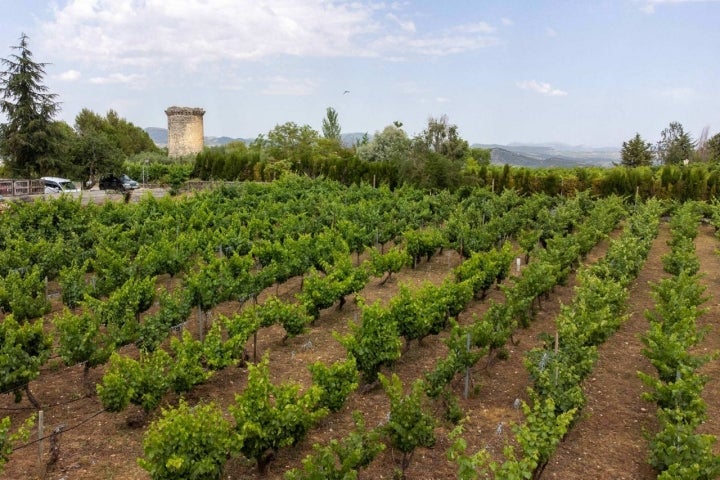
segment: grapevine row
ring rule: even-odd
[[[276,280],[282,276],[263,272],[273,261],[259,270],[254,270],[258,256],[254,256],[250,271],[250,252],[259,252],[263,243],[258,237],[249,242],[244,235],[234,238],[224,231],[218,252],[213,246],[219,237],[202,234],[193,239],[176,227],[176,244],[169,241],[170,235],[163,236],[158,251],[145,247],[159,237],[152,229],[161,224],[167,233],[180,224],[167,218],[163,210],[167,205],[154,200],[144,200],[130,225],[123,221],[128,206],[102,206],[103,222],[91,237],[96,246],[78,256],[81,262],[71,262],[58,270],[67,304],[84,306],[84,311],[79,315],[66,313],[58,317],[57,325],[68,324],[56,330],[67,338],[60,341],[66,362],[77,363],[78,358],[87,358],[86,369],[104,362],[117,345],[135,341],[145,348],[149,357],[170,326],[180,323],[188,316],[190,305],[213,306],[227,298],[228,291],[240,298],[252,297],[259,285],[267,286],[270,278]],[[139,322],[140,316],[156,298],[151,286],[155,281],[153,274],[179,275],[185,273],[189,286],[198,285],[203,287],[186,289],[192,294],[189,302],[183,290],[178,289],[172,294],[166,292],[159,295],[161,306],[157,314],[145,315],[144,322]],[[213,275],[203,274],[220,272],[222,278],[233,277],[224,273],[234,268],[243,275],[261,276],[258,284],[242,284],[243,292],[238,293],[223,286],[209,294],[205,291],[213,288]],[[205,220],[211,226],[220,223],[221,215],[205,207],[191,212],[186,226],[197,233]],[[290,221],[288,226],[272,235],[273,242],[299,240],[304,233],[295,236],[291,231],[299,232],[306,228]],[[415,216],[420,225],[443,213],[442,206],[450,203],[441,200],[430,203],[430,213],[423,210]],[[31,352],[32,359],[18,367],[37,364],[38,368],[47,360],[48,343],[46,338],[39,342],[41,349]],[[266,225],[255,217],[244,219],[238,228],[259,230]],[[38,273],[18,271],[21,279],[34,278],[51,271],[38,269]],[[83,275],[89,270],[94,273],[90,288],[84,291]],[[350,224],[333,215],[329,223],[351,230]],[[377,228],[374,236],[371,231],[365,238],[377,242],[380,237]],[[328,271],[323,275],[318,271],[310,276],[328,278]],[[184,348],[190,351],[197,347],[189,342]],[[149,267],[153,262],[165,265],[159,268]],[[186,274],[186,265],[196,265]],[[176,356],[189,355],[177,349]],[[80,252],[71,244],[70,252]],[[28,324],[17,323],[17,330]],[[279,222],[280,215],[269,216]],[[342,235],[343,239],[352,237],[347,233]],[[280,268],[281,262],[275,261],[274,265]],[[24,386],[34,377],[27,377]],[[330,270],[327,261],[323,269]],[[185,206],[186,214],[192,211]],[[433,225],[424,230],[434,230]],[[525,219],[521,225],[529,225]],[[324,224],[314,221],[315,226]],[[8,329],[13,322],[7,322]]]
[[[414,381],[410,394],[401,401],[398,400],[399,381],[395,375],[389,380],[379,372],[380,368],[393,362],[399,357],[400,337],[404,337],[406,345],[413,339],[421,339],[423,335],[438,332],[432,330],[449,322],[454,324],[447,343],[450,350],[450,359],[444,364],[462,364],[470,366],[479,358],[477,351],[471,351],[466,348],[464,331],[450,319],[450,315],[459,313],[474,295],[480,294],[493,283],[502,279],[507,273],[513,252],[507,243],[502,249],[475,253],[456,270],[456,280],[447,279],[441,286],[426,285],[414,294],[402,286],[399,294],[385,307],[375,304],[363,307],[362,323],[358,325],[351,324],[352,333],[339,339],[347,346],[351,358],[355,358],[366,382],[379,378],[391,398],[391,410],[388,423],[384,427],[397,435],[388,435],[389,443],[401,452],[401,471],[404,472],[414,449],[420,446],[431,447],[434,443],[434,421],[429,421],[421,406],[421,394],[438,397],[445,383],[454,376],[455,371],[449,371],[445,377],[442,369],[437,369],[423,380]],[[328,464],[328,451],[316,446],[323,455],[309,456],[304,463],[303,473],[295,470],[288,473],[288,478],[294,479],[327,478],[329,473],[334,471]],[[608,222],[608,230],[614,226],[621,213],[622,209],[615,212],[616,217]],[[444,400],[448,409],[447,414],[453,409],[452,398],[446,395]],[[594,218],[596,224],[605,225]]]
[[[577,226],[575,233],[565,236],[557,235],[547,242],[547,249],[538,249],[533,252],[537,259],[526,266],[517,277],[513,277],[513,286],[503,286],[505,303],[492,303],[484,315],[465,328],[456,327],[447,343],[450,351],[447,358],[439,360],[434,370],[426,375],[431,395],[438,396],[444,387],[457,373],[472,366],[483,356],[494,353],[504,346],[518,326],[526,326],[536,313],[535,305],[540,302],[540,297],[548,294],[556,284],[563,281],[578,258],[587,254],[592,247],[617,224],[624,211],[618,198],[612,198],[597,201],[585,222]],[[484,291],[495,279],[492,275],[493,260],[482,256],[475,256],[456,269],[457,280],[475,279],[471,282],[476,286],[481,279],[480,290]],[[473,351],[468,351],[465,340],[469,335]],[[468,277],[468,270],[475,271],[475,277]]]
[[[327,269],[329,257],[338,257],[337,250],[343,242],[334,232],[321,232],[316,236],[301,236],[296,239],[289,238],[282,244],[256,241],[248,254],[240,256],[236,251],[227,256],[205,255],[198,268],[190,272],[187,280],[189,297],[161,295],[161,311],[157,314],[146,317],[145,322],[138,322],[140,312],[144,311],[153,300],[150,286],[153,277],[146,277],[140,280],[128,275],[128,268],[123,258],[114,257],[109,249],[98,248],[98,254],[108,257],[103,263],[95,266],[95,270],[105,272],[101,278],[127,279],[105,302],[86,295],[82,276],[88,265],[79,266],[75,264],[61,272],[64,300],[70,305],[83,305],[92,313],[75,316],[66,313],[55,322],[60,326],[61,352],[65,362],[71,364],[86,360],[86,370],[105,362],[115,347],[134,342],[149,350],[154,349],[170,327],[184,321],[190,305],[197,305],[201,311],[211,308],[219,302],[234,298],[244,299],[255,296],[261,289],[317,266]],[[174,257],[169,253],[183,250],[179,248],[169,248],[167,243],[160,242],[159,250],[138,249],[138,256],[143,259],[156,258],[166,262]],[[334,298],[304,301],[312,316],[317,316],[319,309],[348,293],[347,287],[341,288]],[[436,250],[442,235],[438,232],[425,249]],[[259,272],[251,273],[252,257],[258,259],[263,267]],[[107,291],[110,286],[96,282],[92,291]],[[144,268],[145,273],[159,273],[160,269]],[[419,238],[411,230],[404,234],[409,238]],[[311,273],[310,286],[319,282],[312,282],[319,276]],[[136,299],[135,292],[144,292],[144,299]],[[304,292],[313,292],[311,287]],[[329,282],[321,281],[321,286]]]
[[[77,318],[64,314],[59,322],[69,330],[60,334],[64,359],[72,364],[84,358],[90,367],[103,363],[115,347],[135,341],[142,347],[153,347],[170,327],[184,321],[191,305],[208,307],[231,297],[247,298],[267,286],[299,271],[288,270],[286,262],[276,262],[251,278],[249,271],[255,262],[251,257],[233,252],[225,258],[205,250],[197,268],[188,274],[189,298],[184,298],[184,289],[178,295],[160,294],[161,309],[158,314],[147,317],[145,323],[138,322],[139,314],[152,304],[154,293],[144,288],[145,301],[139,302],[134,299],[135,286],[147,287],[153,281],[149,274],[167,271],[176,275],[200,247],[198,241],[192,246],[180,236],[174,246],[167,241],[160,241],[157,248],[150,249],[140,246],[134,263],[123,253],[134,242],[117,241],[118,235],[109,234],[109,229],[123,238],[117,224],[104,230],[95,249],[95,256],[81,263],[75,262],[59,270],[64,302],[70,306],[83,305],[86,311]],[[0,304],[13,311],[19,321],[46,312],[50,306],[45,297],[40,267],[33,265],[30,271],[12,270],[0,283]],[[159,223],[168,217],[161,207],[169,209],[171,204],[163,204],[154,199],[146,199],[137,206],[146,215],[146,223],[142,228],[143,233],[156,218]],[[38,368],[48,357],[44,351],[29,353],[35,359],[26,366],[37,365],[26,370],[24,380],[10,379],[2,384],[1,391],[18,390],[12,386],[23,385],[37,376]],[[284,258],[302,258],[314,250],[308,248],[308,242],[320,243],[328,234],[321,232],[315,237],[302,242],[300,236],[294,244],[296,255],[286,254]],[[39,201],[37,207],[17,207],[20,226],[24,223],[23,215],[30,213],[33,220],[51,207]],[[56,210],[64,208],[77,217],[85,214],[65,199],[60,199]],[[129,207],[107,204],[99,209],[114,214]],[[95,272],[89,289],[85,282],[84,275],[92,263]],[[256,242],[255,256],[261,256],[262,242]],[[96,297],[103,292],[109,296],[107,300],[101,301]],[[85,347],[79,348],[76,341],[80,339],[80,331]],[[323,257],[310,258],[316,264],[323,261]],[[106,215],[110,221],[118,222],[122,219]],[[335,243],[339,237],[334,232],[330,237]],[[226,281],[217,289],[217,281]],[[152,265],[169,265],[166,269]],[[46,222],[38,222],[41,229]],[[116,238],[108,245],[109,238]]]
[[[657,233],[661,206],[656,200],[642,205],[630,216],[623,234],[612,243],[605,257],[595,265],[580,270],[576,297],[571,305],[563,306],[556,320],[557,340],[528,352],[525,363],[534,384],[530,392],[530,404],[523,402],[522,408],[526,418],[524,423],[513,428],[519,452],[509,445],[504,452],[505,460],[501,462],[492,461],[486,452],[479,452],[475,457],[478,467],[485,471],[493,472],[496,478],[537,478],[565,434],[576,419],[585,402],[581,382],[592,369],[597,355],[597,345],[611,335],[624,319],[622,312],[627,294],[627,287],[638,272]]]
[[[659,472],[658,479],[712,479],[720,476],[720,456],[713,454],[713,444],[717,441],[714,435],[699,434],[694,431],[706,420],[706,404],[701,396],[705,383],[710,379],[696,370],[718,355],[699,355],[691,352],[708,331],[697,327],[696,321],[706,310],[699,307],[708,299],[703,296],[704,288],[700,285],[697,273],[699,262],[695,253],[694,240],[701,215],[695,202],[689,202],[682,205],[671,218],[671,252],[663,257],[664,269],[673,276],[653,284],[653,293],[656,303],[655,310],[645,312],[651,327],[641,340],[645,346],[643,353],[657,370],[657,377],[639,372],[640,378],[651,390],[643,396],[658,406],[657,414],[660,430],[650,437],[649,464]]]
[[[453,298],[453,293],[452,286],[455,282],[445,282],[440,288],[426,285],[417,296],[421,298],[426,295],[430,295],[429,299],[433,299],[437,302],[437,298]],[[456,315],[470,299],[473,293],[472,289],[467,285],[466,290],[469,294],[465,294],[460,300],[453,303],[443,311],[439,317],[440,324],[444,325],[447,321],[450,315]],[[405,290],[405,295],[401,294],[393,300],[394,304],[390,307],[390,311],[394,308],[399,312],[403,311],[403,304],[405,309],[404,314],[408,313],[407,309],[409,305],[423,304],[423,302],[415,302],[411,301],[409,291]],[[500,267],[501,275],[499,272],[495,275],[502,276],[507,273],[507,270],[512,253],[508,248],[504,248],[503,255],[508,258],[499,262],[494,262]],[[417,320],[427,317],[427,315],[419,315],[399,315],[403,317]],[[362,325],[364,326],[371,323],[366,315],[367,311],[364,311]],[[376,344],[372,350],[372,355],[377,360],[379,344]],[[359,363],[365,358],[361,355],[351,355],[351,358]],[[364,370],[362,366],[358,368],[365,374],[370,370],[377,375],[379,374],[373,367]],[[390,389],[391,383],[384,383],[387,389]],[[325,277],[318,277],[318,279],[322,278],[326,278],[332,274],[330,273]],[[427,313],[432,312],[423,310],[421,313]],[[433,302],[424,302],[428,305]],[[488,274],[486,270],[483,274]],[[433,325],[432,320],[429,325]],[[430,318],[434,317],[431,313]],[[458,305],[453,308],[452,305]],[[393,321],[388,323],[392,325]],[[302,291],[299,296],[302,296]],[[382,375],[379,375],[382,380]],[[441,292],[448,292],[444,294]],[[306,281],[310,279],[310,276]]]

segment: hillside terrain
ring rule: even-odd
[[[588,402],[548,463],[542,478],[604,478],[649,479],[658,477],[647,461],[649,448],[646,433],[658,431],[655,406],[642,397],[647,388],[636,372],[653,373],[639,337],[649,329],[645,312],[656,304],[651,285],[668,276],[663,270],[663,259],[671,248],[670,222],[662,222],[658,237],[651,240],[648,260],[638,265],[637,277],[629,283],[618,330],[599,346],[596,366],[580,386]],[[163,412],[151,409],[147,419],[137,403],[113,414],[90,387],[102,383],[110,368],[106,363],[83,373],[82,363],[66,365],[54,355],[28,385],[45,407],[45,432],[62,431],[60,437],[46,443],[44,457],[39,460],[32,442],[14,451],[3,475],[15,479],[146,479],[150,477],[139,465],[149,421],[156,422]],[[485,355],[470,368],[466,386],[464,375],[452,375],[446,386],[463,415],[468,454],[483,450],[494,460],[502,460],[504,448],[514,442],[514,427],[525,419],[520,404],[531,401],[527,388],[534,383],[525,364],[532,349],[541,348],[558,329],[558,317],[573,303],[588,278],[576,272],[601,262],[633,222],[627,219],[597,238],[572,274],[532,302],[532,322],[514,330],[502,348]],[[338,339],[351,333],[355,324],[369,311],[363,305],[390,305],[407,292],[431,291],[457,276],[458,268],[467,262],[454,248],[443,248],[402,268],[385,282],[375,276],[357,286],[357,294],[318,310],[317,317],[301,334],[286,339],[284,328],[277,323],[260,328],[245,345],[247,359],[269,358],[272,382],[298,382],[306,391],[313,383],[308,367],[318,361],[328,364],[346,359],[348,350]],[[222,478],[282,479],[287,470],[300,467],[304,458],[313,451],[313,444],[326,445],[354,430],[352,412],[361,411],[368,428],[382,427],[390,420],[389,396],[376,384],[352,392],[340,409],[319,421],[298,443],[276,450],[265,477],[260,475],[254,462],[238,454],[228,459]],[[194,208],[173,209],[177,217],[182,210],[190,215],[188,226],[167,229],[169,216],[160,217],[159,208],[175,207],[174,202],[145,198],[137,207],[108,204],[96,212],[114,224],[122,212],[132,213],[137,231],[129,230],[127,240],[142,232],[148,246],[176,255],[190,225],[205,237],[212,231],[210,217],[219,214],[222,203],[205,203]],[[718,241],[712,226],[689,224],[687,230],[698,237],[687,245],[696,248],[706,297],[701,323],[710,329],[697,351],[716,352],[720,346],[715,319],[720,295]],[[204,382],[184,393],[167,391],[161,398],[164,410],[175,407],[182,397],[191,405],[212,402],[227,410],[248,387],[251,361],[218,370]],[[383,375],[397,374],[405,386],[434,372],[438,361],[448,357],[452,331],[446,329],[414,340],[408,338],[397,361],[382,368]],[[418,448],[406,473],[408,479],[451,479],[457,477],[457,465],[447,460],[452,424],[444,419],[442,402],[427,404],[436,420],[434,446]],[[502,283],[471,299],[457,315],[458,326],[472,327],[499,303],[509,303],[522,279],[545,262],[539,250],[528,262],[519,255]],[[301,300],[312,284],[338,274],[340,268],[323,275],[308,273],[287,277],[258,291],[257,302],[263,306],[272,296],[290,304]],[[713,359],[702,370],[710,379],[702,395],[709,412],[701,432],[716,435],[720,432],[718,362]],[[183,275],[162,274],[151,278],[150,288],[179,292],[196,288],[200,271],[194,268]],[[361,473],[362,478],[397,478],[398,452],[389,446]],[[44,296],[51,302],[44,324],[49,330],[65,309],[61,284],[55,279],[45,285]],[[224,247],[243,248],[238,231],[229,236],[206,238],[211,248],[208,262],[215,266],[227,263]],[[211,323],[240,313],[251,305],[236,299],[223,299],[205,311]],[[17,404],[10,394],[0,398],[0,407],[18,422],[35,410],[26,397]],[[165,344],[173,342],[183,329],[190,335],[203,329],[196,309],[166,333]],[[316,206],[303,202],[303,211],[330,211],[333,226],[345,200],[326,204],[327,192],[323,189]],[[579,202],[565,199],[552,211],[585,221]],[[280,213],[300,191],[277,190],[284,200],[273,203]],[[142,357],[136,344],[126,344],[118,350],[128,361]],[[361,266],[373,250],[352,254],[352,265]],[[142,317],[145,326],[161,307],[155,302]],[[273,218],[294,218],[285,228],[297,228],[300,216],[283,214]],[[441,218],[445,228],[462,217],[446,215]],[[466,215],[473,202],[454,210],[453,215]],[[278,244],[258,242],[258,254],[275,251],[259,249]],[[212,221],[224,226],[231,219],[217,216]],[[522,209],[498,218],[517,219]],[[147,225],[162,225],[153,238]],[[251,202],[253,194],[228,197]],[[408,212],[418,212],[421,203],[406,206]],[[444,203],[422,199],[439,210]],[[218,275],[207,276],[222,290]],[[347,204],[347,212],[357,211],[358,203]],[[598,228],[595,222],[592,229],[577,228],[572,235]],[[500,223],[488,222],[476,234]],[[372,189],[364,201],[382,193]],[[256,194],[273,185],[257,185]],[[394,202],[400,206],[409,200],[400,197]],[[204,263],[196,264],[204,270],[215,272]],[[273,217],[268,202],[262,208]],[[238,213],[235,203],[226,211]],[[255,219],[246,225],[262,226]],[[565,237],[554,237],[551,246]],[[407,230],[405,242],[414,236]],[[299,258],[286,258],[283,265]],[[346,219],[337,225],[350,226]]]
[[[483,148],[491,150],[491,163],[502,165],[506,164],[514,166],[527,167],[563,167],[592,166],[609,167],[620,162],[620,154],[619,149],[612,147],[594,147],[576,146],[556,143],[540,144],[531,144],[513,143],[508,145],[492,144],[473,144],[472,148]],[[232,142],[243,142],[247,144],[251,143],[254,139],[248,138],[236,138],[225,136],[205,136],[205,146],[222,146]],[[163,147],[167,145],[168,133],[166,128],[149,127],[145,130],[157,145]],[[365,133],[356,132],[342,134],[343,144],[348,147],[355,145],[363,137]]]
[[[598,148],[554,143],[548,144],[514,144],[507,145],[487,144],[474,144],[473,147],[491,149],[491,162],[495,164],[506,164],[524,167],[565,167],[592,166],[609,167],[620,162],[620,153],[617,148],[603,147]]]

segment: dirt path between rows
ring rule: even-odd
[[[653,243],[646,262],[630,289],[628,301],[628,318],[614,335],[598,348],[598,360],[593,371],[583,384],[587,402],[580,419],[572,428],[548,464],[543,474],[542,479],[578,479],[582,478],[628,480],[654,479],[657,475],[647,463],[647,441],[644,437],[643,431],[657,431],[654,406],[641,398],[645,387],[635,372],[655,373],[652,365],[641,353],[643,346],[639,336],[649,328],[644,312],[654,306],[650,284],[667,275],[663,270],[661,256],[668,252],[669,227],[667,223],[661,223],[658,236]]]
[[[717,251],[720,246],[713,227],[702,224],[695,242],[697,254],[700,260],[702,276],[699,282],[706,287],[705,295],[709,297],[703,306],[708,310],[698,319],[698,327],[707,327],[709,331],[697,348],[695,353],[702,354],[709,354],[715,352],[720,352],[720,256]],[[705,386],[702,396],[707,405],[707,421],[697,429],[697,433],[705,433],[720,437],[720,360],[716,359],[701,367],[700,372],[707,375],[709,379]],[[720,445],[716,442],[714,446],[714,452],[720,455]]]
[[[565,478],[652,479],[658,475],[647,463],[648,443],[643,432],[657,432],[656,407],[640,398],[645,387],[634,372],[639,371],[655,374],[654,369],[642,354],[640,336],[649,327],[643,312],[654,307],[650,284],[668,275],[663,271],[661,257],[668,252],[669,226],[663,223],[645,264],[631,290],[628,302],[630,317],[614,336],[599,348],[599,360],[593,373],[585,383],[584,389],[588,399],[583,419],[575,425],[547,467],[542,478]],[[720,317],[720,258],[717,253],[718,243],[713,227],[701,225],[695,242],[702,273],[701,282],[706,288],[707,302],[703,305],[708,311],[698,319],[698,325],[710,328],[709,332],[697,348],[697,353],[707,353],[720,351],[720,330],[717,322]],[[702,394],[708,406],[708,420],[697,431],[714,435],[720,434],[720,363],[716,360],[708,363],[701,371],[710,377]],[[716,443],[715,452],[720,450]]]

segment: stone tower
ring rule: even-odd
[[[204,144],[203,116],[205,112],[202,108],[181,107],[173,106],[168,108],[165,112],[168,118],[168,153],[169,157],[177,157],[195,154],[202,151]]]

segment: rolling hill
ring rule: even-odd
[[[491,164],[507,164],[515,166],[534,167],[562,167],[593,166],[608,167],[620,162],[620,153],[618,148],[610,147],[593,147],[577,146],[555,143],[532,144],[512,143],[507,145],[493,144],[472,144],[473,148],[485,148],[491,150]],[[167,145],[168,132],[166,128],[149,127],[144,129],[157,145],[163,147]],[[238,141],[250,143],[255,139],[241,138],[205,136],[205,146],[219,146]],[[349,147],[354,145],[363,138],[364,133],[355,132],[342,135],[343,144]]]

